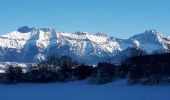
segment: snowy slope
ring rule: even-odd
[[[87,32],[85,32],[67,33],[54,31],[56,30],[52,28],[42,28],[38,29],[34,28],[30,28],[26,26],[23,26],[16,31],[0,36],[0,61],[25,62],[39,62],[46,59],[49,56],[55,54],[62,55],[66,55],[72,57],[72,58],[81,62],[96,63],[110,57],[114,57],[115,55],[119,54],[128,48],[139,48],[149,53],[158,52],[168,52],[170,49],[170,38],[164,36],[160,33],[155,30],[148,30],[143,33],[138,34],[128,39],[120,39],[113,37],[100,33],[95,34],[91,34]]]
[[[155,30],[148,30],[144,32],[144,33],[136,35],[130,38],[130,39],[134,39],[138,41],[140,44],[141,48],[142,48],[148,52],[151,53],[156,50],[163,50],[167,48],[162,44],[165,42],[164,38],[161,33],[160,33]]]
[[[0,99],[3,100],[50,100],[99,100],[169,100],[170,96],[170,87],[168,86],[134,86],[127,86],[125,80],[120,80],[108,84],[102,85],[91,85],[86,83],[86,81],[79,82],[61,83],[41,84],[26,84],[6,85],[0,85]]]

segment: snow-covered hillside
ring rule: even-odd
[[[169,100],[170,96],[170,87],[168,86],[127,86],[125,80],[120,80],[108,84],[102,85],[91,85],[86,83],[88,82],[84,81],[80,82],[61,83],[41,84],[27,84],[7,85],[0,85],[0,99],[3,100],[14,100],[12,99],[19,100]]]
[[[148,30],[143,33],[135,35],[136,36],[131,37],[128,39],[120,39],[100,33],[95,34],[91,34],[87,32],[66,33],[62,32],[57,32],[55,29],[51,28],[42,28],[38,29],[34,28],[30,28],[26,26],[23,26],[16,31],[0,36],[0,60],[1,62],[5,61],[18,62],[25,62],[30,63],[34,62],[36,63],[46,59],[49,56],[54,54],[70,56],[71,57],[75,60],[78,60],[79,62],[88,63],[96,63],[100,61],[103,61],[109,58],[116,56],[125,50],[129,48],[134,48],[141,49],[147,52],[147,53],[160,52],[168,52],[170,49],[170,41],[169,37],[165,37],[160,33],[155,30]]]
[[[5,73],[5,72],[11,65],[15,67],[19,66],[22,67],[24,73],[25,72],[30,68],[28,67],[30,67],[34,65],[36,63],[24,63],[10,62],[0,62],[0,75],[1,73]]]

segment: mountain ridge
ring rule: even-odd
[[[155,30],[147,30],[143,33],[137,34],[127,39],[121,39],[101,33],[92,34],[87,32],[77,32],[73,33],[59,32],[52,28],[38,28],[40,29],[33,28],[29,28],[28,26],[24,26],[19,28],[17,30],[7,34],[3,35],[0,36],[0,61],[2,62],[6,61],[21,62],[33,62],[37,63],[47,59],[47,57],[54,54],[70,56],[72,58],[82,63],[95,63],[99,62],[104,61],[108,58],[111,58],[115,56],[118,57],[120,53],[129,48],[135,48],[143,50],[149,54],[156,52],[162,52],[160,53],[169,52],[170,48],[170,38],[164,36],[159,32]]]

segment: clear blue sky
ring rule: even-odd
[[[103,32],[116,37],[126,38],[138,33],[142,32],[148,29],[156,29],[166,35],[170,32],[170,0],[1,0],[0,5],[0,33],[3,34],[15,30],[19,27],[24,25],[32,27],[52,27],[59,31],[65,32],[86,31],[94,33],[99,32]]]

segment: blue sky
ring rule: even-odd
[[[169,7],[170,1],[168,0],[1,0],[0,5],[0,33],[2,34],[10,32],[17,29],[18,27],[26,25],[27,26],[40,28],[38,27],[52,27],[59,31],[65,32],[86,31],[94,33],[101,32],[108,33],[106,34],[122,38],[126,38],[138,33],[142,32],[148,29],[156,29],[166,35],[170,32],[170,5]]]

